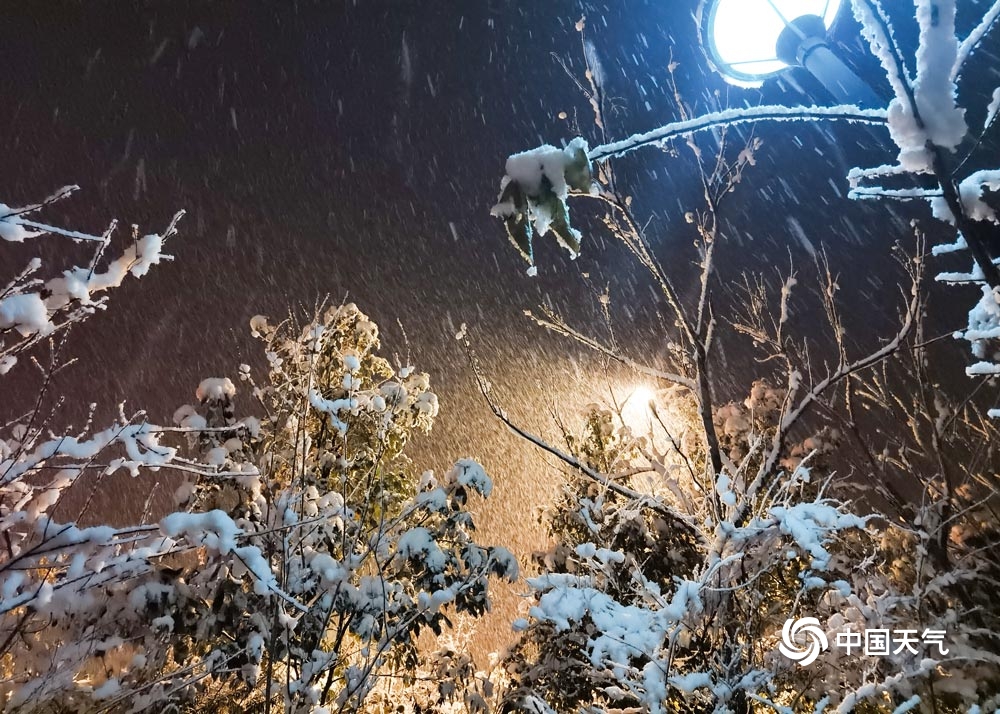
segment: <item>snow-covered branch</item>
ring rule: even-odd
[[[597,146],[588,151],[588,158],[593,162],[600,162],[646,146],[658,146],[678,137],[719,127],[764,121],[808,121],[825,120],[882,125],[886,124],[888,116],[884,110],[874,109],[863,109],[850,105],[827,107],[816,106],[808,107],[791,107],[780,105],[766,105],[737,109],[731,109],[706,114],[683,121],[670,123],[647,132],[632,135],[626,139]]]

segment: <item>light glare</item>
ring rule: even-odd
[[[629,400],[641,405],[647,408],[649,403],[655,399],[655,393],[650,387],[643,385],[639,385],[633,392],[629,398]]]
[[[655,391],[647,385],[638,385],[628,395],[621,407],[621,417],[624,424],[629,427],[636,433],[644,433],[650,429],[652,412],[649,405],[655,401]]]
[[[719,68],[727,78],[742,81],[759,80],[785,69],[787,65],[777,58],[775,49],[778,38],[786,24],[804,15],[815,15],[822,17],[827,28],[831,26],[840,8],[841,0],[717,0],[709,20],[708,37]]]

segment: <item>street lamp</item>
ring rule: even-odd
[[[793,66],[802,67],[817,79],[839,103],[878,106],[883,105],[874,92],[843,63],[830,48],[826,40],[828,31],[835,21],[842,4],[841,0],[704,0],[697,11],[702,43],[709,60],[726,80],[737,85],[755,87]]]

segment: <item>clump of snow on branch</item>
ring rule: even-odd
[[[506,174],[502,180],[498,201],[491,213],[504,221],[510,239],[533,268],[534,264],[534,235],[543,236],[551,231],[559,244],[574,258],[579,254],[581,234],[570,223],[567,201],[571,191],[590,192],[593,186],[587,142],[578,136],[562,149],[548,145],[510,156],[506,163]]]
[[[916,4],[916,15],[920,30],[919,42],[916,54],[916,76],[912,86],[916,107],[927,133],[927,140],[937,146],[954,151],[966,135],[965,110],[957,105],[957,87],[951,71],[958,58],[959,43],[956,34],[956,0],[919,0]],[[892,121],[890,111],[890,129]]]

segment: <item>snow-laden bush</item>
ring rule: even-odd
[[[982,507],[960,494],[954,502],[969,510],[941,524],[941,501],[916,508],[910,522],[853,514],[843,496],[852,487],[834,484],[828,471],[811,463],[822,456],[816,435],[790,445],[789,452],[808,449],[807,457],[780,480],[742,527],[734,521],[746,502],[745,469],[723,473],[711,491],[700,486],[697,459],[651,448],[664,432],[637,435],[611,409],[590,408],[581,435],[569,438],[568,453],[599,473],[632,474],[626,483],[647,483],[640,498],[627,498],[576,472],[545,518],[553,544],[535,556],[542,574],[528,580],[534,602],[502,664],[510,681],[501,696],[511,711],[533,711],[531,702],[543,701],[556,712],[591,707],[590,711],[813,711],[826,708],[850,711],[862,700],[869,711],[890,711],[915,697],[942,711],[967,711],[972,703],[995,707],[1000,700],[997,651],[1000,610],[990,602],[1000,564],[979,550],[996,542],[996,526]],[[876,658],[832,646],[805,668],[778,654],[784,620],[801,616],[817,617],[828,641],[867,630],[909,631],[918,641],[914,648]],[[747,457],[775,430],[781,406],[778,402],[755,416],[771,426],[729,434],[747,448]],[[945,652],[919,641],[924,630],[941,631]],[[667,505],[690,524],[680,527],[662,514]],[[943,527],[946,540],[943,551],[936,542]],[[657,409],[669,410],[675,394]],[[721,521],[712,502],[721,501]]]
[[[35,257],[0,290],[0,537],[0,699],[9,711],[28,711],[57,700],[71,708],[83,708],[82,701],[114,695],[118,685],[114,673],[129,669],[130,639],[135,631],[151,630],[131,598],[135,588],[149,587],[161,578],[162,560],[184,549],[184,544],[165,537],[158,526],[140,521],[128,526],[82,525],[81,518],[93,522],[97,514],[87,512],[94,494],[112,474],[123,471],[134,477],[162,470],[202,471],[201,465],[179,458],[176,449],[164,444],[160,428],[149,423],[142,411],[127,415],[122,404],[118,421],[101,426],[88,422],[76,430],[59,420],[64,401],[52,393],[52,383],[73,361],[62,353],[68,329],[108,306],[108,293],[131,276],[138,278],[169,257],[162,252],[164,243],[173,233],[179,213],[162,234],[133,235],[131,244],[116,254],[112,253],[113,223],[99,236],[45,224],[37,218],[42,209],[77,190],[71,185],[39,203],[15,209],[0,203],[0,238],[15,243],[51,238],[95,246],[88,264],[55,268]],[[34,378],[38,389],[25,406],[14,403],[14,394],[24,394]],[[11,388],[17,379],[22,389]]]
[[[206,380],[198,388],[199,404],[180,408],[174,419],[191,430],[190,442],[223,468],[225,476],[200,478],[179,488],[178,495],[194,512],[162,523],[171,534],[204,529],[205,519],[224,518],[240,536],[207,540],[201,558],[181,564],[176,582],[149,594],[145,601],[151,616],[168,622],[174,657],[166,670],[181,673],[199,659],[218,658],[199,698],[199,707],[213,701],[267,702],[291,712],[356,710],[385,676],[411,678],[419,661],[416,638],[424,628],[440,634],[453,613],[477,617],[489,609],[488,580],[493,576],[515,579],[519,568],[511,553],[500,547],[482,547],[472,539],[473,521],[465,506],[472,492],[488,498],[493,485],[481,466],[472,459],[461,459],[441,477],[415,474],[404,449],[413,434],[429,431],[439,408],[427,375],[408,365],[395,368],[378,354],[378,327],[351,303],[326,309],[302,327],[290,321],[274,326],[261,316],[251,322],[252,333],[262,340],[269,369],[267,380],[257,383],[247,365],[239,372],[262,410],[262,419],[235,420],[232,405],[235,387],[230,380]]]

